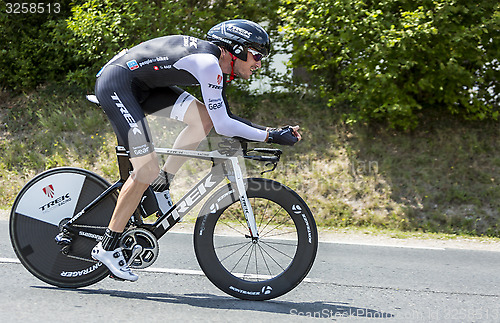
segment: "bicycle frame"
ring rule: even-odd
[[[243,177],[239,163],[238,157],[228,156],[218,151],[205,152],[185,150],[156,148],[155,151],[160,154],[172,155],[207,160],[211,160],[213,164],[211,171],[202,179],[188,192],[166,213],[159,217],[157,221],[152,225],[155,236],[159,238],[184,217],[188,213],[220,183],[224,178],[228,178],[231,182],[235,182],[240,202],[247,221],[252,239],[258,239],[258,233],[253,211],[247,196],[244,184]]]
[[[239,162],[239,157],[235,156],[234,141],[230,139],[225,139],[233,148],[210,151],[209,152],[174,149],[156,148],[155,151],[159,154],[193,158],[212,161],[213,165],[209,173],[202,179],[165,213],[160,216],[153,224],[142,223],[142,217],[135,212],[131,220],[136,225],[147,229],[153,233],[158,240],[177,223],[226,178],[231,182],[236,184],[237,194],[248,225],[250,236],[255,242],[259,237],[256,222],[251,205],[246,193],[243,176]],[[97,205],[106,197],[120,189],[129,175],[131,168],[127,152],[124,147],[118,146],[116,150],[121,178],[74,216],[62,228],[81,236],[91,237],[99,234],[91,228],[75,228],[71,226],[74,222]],[[247,154],[246,142],[241,142],[243,149],[243,157],[250,159],[271,163],[275,166],[268,171],[274,170],[280,158],[281,149],[256,148],[251,151],[274,155],[273,156],[251,155]],[[212,212],[216,212],[219,206],[214,204]]]

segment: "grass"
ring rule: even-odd
[[[419,129],[412,132],[403,133],[388,129],[381,125],[346,125],[342,120],[342,111],[334,111],[321,100],[294,94],[275,94],[264,96],[251,96],[239,90],[229,94],[233,112],[263,125],[300,124],[304,140],[294,147],[284,147],[284,157],[276,171],[264,175],[282,182],[296,190],[309,204],[319,224],[324,227],[347,228],[376,228],[380,230],[394,230],[400,234],[444,233],[444,234],[500,237],[500,129],[497,123],[484,123],[467,122],[452,118],[426,115]],[[41,88],[35,92],[11,97],[2,92],[0,137],[2,153],[0,157],[0,204],[2,208],[9,208],[21,187],[35,174],[49,168],[60,166],[74,166],[90,169],[111,181],[117,178],[114,151],[115,141],[113,132],[102,110],[85,101],[83,92],[76,89],[55,85]],[[182,171],[183,176],[198,174],[206,165],[202,163],[187,163]],[[263,165],[251,163],[246,166],[249,174],[258,177]],[[163,132],[171,131],[170,127],[160,126]]]
[[[403,133],[388,129],[381,125],[361,125],[347,126],[341,120],[341,112],[329,111],[322,103],[291,97],[271,101],[278,104],[283,123],[301,123],[305,141],[288,151],[286,162],[282,163],[280,171],[271,175],[298,190],[313,209],[318,222],[325,226],[346,227],[353,226],[400,230],[406,232],[434,232],[480,236],[500,236],[500,218],[499,187],[500,129],[497,123],[469,122],[446,116],[425,116],[421,127],[412,132]],[[262,117],[263,124],[269,124],[274,119]]]
[[[46,87],[32,93],[19,95],[15,97],[8,97],[6,93],[2,94],[0,137],[0,148],[2,152],[0,159],[1,184],[0,189],[0,205],[5,208],[11,205],[16,194],[27,181],[37,173],[50,168],[61,166],[72,166],[86,168],[106,176],[115,176],[118,168],[110,161],[115,160],[114,151],[114,136],[105,116],[100,109],[86,102],[82,93],[70,88],[58,87]]]

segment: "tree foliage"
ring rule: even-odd
[[[278,1],[250,0],[235,1],[219,0],[198,0],[176,1],[154,0],[145,1],[127,0],[89,0],[79,6],[74,6],[72,15],[68,22],[68,27],[73,33],[72,45],[78,49],[78,56],[83,58],[88,64],[71,74],[71,79],[78,80],[83,84],[89,85],[93,82],[92,78],[102,65],[123,48],[129,48],[146,40],[161,36],[176,34],[184,34],[204,38],[207,31],[214,25],[224,20],[242,18],[269,24],[268,28],[271,32],[276,30]]]
[[[350,120],[381,119],[388,120],[392,126],[411,128],[417,124],[419,113],[427,113],[429,109],[446,111],[472,119],[497,119],[499,114],[500,72],[500,11],[498,1],[492,0],[467,1],[463,0],[425,0],[421,1],[397,0],[372,1],[366,0],[284,0],[280,13],[285,22],[284,30],[285,40],[293,43],[293,66],[305,67],[313,76],[323,95],[329,98],[331,105],[348,104],[351,109]]]
[[[275,40],[278,35],[278,26],[282,26],[281,31],[283,47],[291,47],[291,67],[305,67],[313,78],[310,88],[328,98],[331,106],[348,106],[349,112],[347,118],[352,121],[375,120],[387,120],[390,125],[406,129],[414,127],[422,114],[434,111],[456,114],[469,119],[499,119],[500,43],[500,4],[494,0],[467,1],[463,0],[376,0],[192,0],[180,1],[154,0],[61,0],[61,14],[7,14],[5,8],[0,13],[0,86],[17,89],[30,89],[41,83],[66,79],[88,89],[94,85],[94,76],[104,63],[122,49],[131,47],[151,38],[172,34],[186,34],[203,38],[208,28],[221,21],[234,18],[245,18],[264,24]]]
[[[5,3],[0,4],[0,66],[0,87],[4,87],[18,90],[31,88],[48,80],[59,80],[63,79],[67,71],[75,67],[76,62],[72,50],[65,45],[70,37],[63,20],[71,14],[70,0],[56,1],[61,5],[58,13],[54,12],[41,14],[35,13],[8,13]]]
[[[94,75],[108,60],[123,48],[129,48],[151,38],[173,34],[185,34],[203,38],[207,30],[215,24],[228,19],[245,18],[266,24],[272,35],[277,29],[277,12],[280,0],[267,1],[263,0],[188,0],[184,1],[154,0],[139,1],[135,0],[61,0],[61,12],[57,14],[8,14],[5,5],[1,5],[0,20],[0,62],[3,67],[0,71],[0,86],[20,90],[29,89],[46,82],[65,79],[86,88],[91,88],[95,80]]]

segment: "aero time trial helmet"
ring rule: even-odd
[[[248,20],[239,19],[222,22],[216,25],[207,32],[207,40],[227,50],[241,60],[246,61],[247,57],[248,48],[251,48],[257,51],[265,57],[265,56],[269,55],[271,44],[270,39],[266,31],[258,24]]]

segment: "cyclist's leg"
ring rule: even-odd
[[[157,157],[152,144],[150,130],[143,111],[134,93],[130,72],[117,66],[108,66],[103,72],[96,82],[96,94],[103,109],[107,115],[117,136],[118,144],[125,147],[130,153],[131,161],[134,171],[121,189],[118,200],[109,228],[115,232],[122,232],[138,204],[142,195],[150,183],[157,177],[159,170]]]
[[[158,160],[155,151],[147,155],[133,158],[130,158],[134,171],[125,182],[120,191],[114,212],[108,227],[111,231],[118,232],[122,232],[131,216],[137,207],[142,197],[144,192],[152,181],[156,178],[159,172]]]
[[[132,90],[130,72],[119,67],[108,66],[103,72],[96,83],[96,94],[113,127],[118,139],[118,144],[123,146],[129,150],[134,171],[126,181],[120,192],[117,203],[108,227],[102,241],[93,249],[92,256],[101,261],[111,270],[114,275],[120,278],[130,280],[137,280],[137,275],[133,274],[125,263],[123,255],[119,247],[119,238],[131,216],[139,203],[141,197],[148,186],[156,177],[159,171],[158,161],[152,144],[149,128],[143,111]]]
[[[150,91],[147,98],[141,105],[144,111],[149,114],[155,114],[161,116],[165,116],[183,122],[186,126],[177,137],[172,148],[181,149],[196,149],[213,127],[213,125],[206,108],[204,104],[199,101],[193,96],[187,92],[177,87],[173,86],[171,87],[155,89]],[[175,174],[187,159],[185,158],[173,156],[169,156],[165,164],[162,169],[170,174]]]
[[[206,109],[205,105],[196,99],[194,99],[189,105],[182,120],[187,126],[183,129],[174,142],[173,148],[180,149],[187,149],[189,150],[197,148],[203,139],[205,139],[208,134],[213,127],[213,125]],[[172,156],[168,157],[165,164],[162,168],[166,172],[174,174],[176,173],[186,160],[186,158]]]

